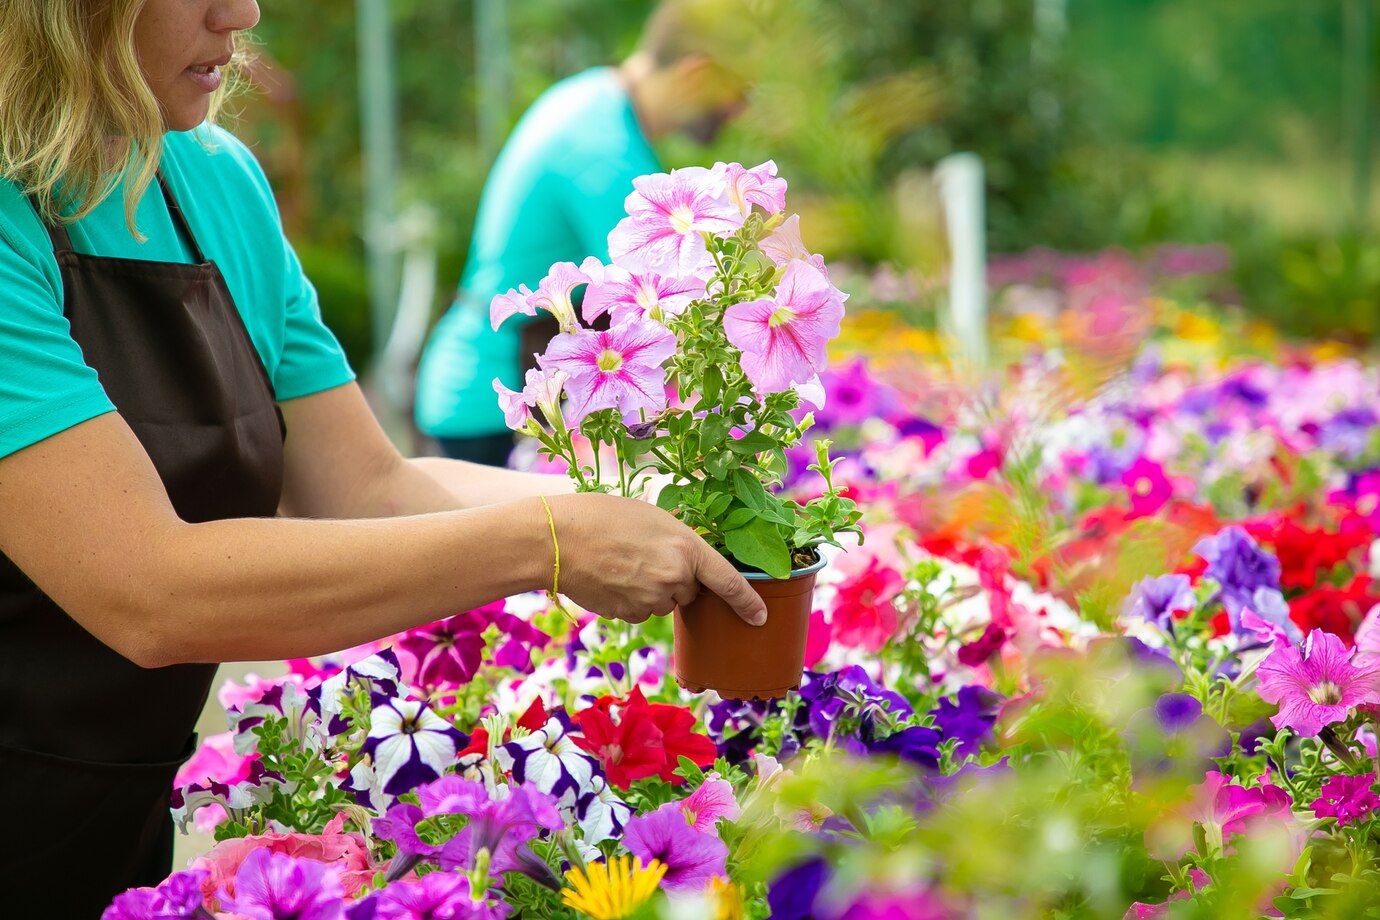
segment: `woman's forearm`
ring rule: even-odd
[[[407,463],[415,470],[420,471],[447,490],[463,507],[470,508],[541,495],[567,494],[574,491],[574,485],[568,476],[521,472],[462,461],[436,457],[414,458]]]
[[[469,510],[390,519],[336,521],[243,519],[169,526],[132,568],[127,597],[142,628],[125,654],[146,667],[190,661],[224,661],[300,657],[338,650],[459,612],[494,599],[542,587],[550,577],[553,554],[543,509],[532,500]]]

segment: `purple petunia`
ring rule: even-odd
[[[1192,550],[1209,564],[1204,575],[1215,580],[1220,585],[1220,598],[1233,624],[1237,623],[1242,609],[1251,605],[1257,588],[1266,588],[1278,591],[1280,587],[1280,564],[1277,558],[1264,550],[1243,528],[1234,525],[1225,528],[1216,535],[1201,539]]]
[[[202,883],[211,877],[207,870],[187,870],[174,873],[155,888],[136,888],[117,896],[112,904],[101,914],[101,920],[185,920],[206,916],[201,888]]]
[[[344,892],[338,867],[308,859],[301,859],[260,848],[253,851],[242,863],[236,875],[234,897],[221,896],[224,911],[242,915],[250,920],[338,920],[342,917]]]
[[[1135,586],[1127,605],[1127,612],[1167,630],[1173,625],[1173,612],[1193,610],[1197,602],[1192,590],[1189,576],[1181,574],[1170,574],[1164,576],[1144,578]]]
[[[798,731],[808,730],[819,738],[830,738],[837,720],[849,716],[858,718],[864,734],[870,732],[879,711],[886,711],[900,720],[912,715],[912,709],[902,696],[882,687],[870,678],[861,666],[856,665],[828,674],[807,671],[799,695],[806,704],[797,711],[795,726]],[[863,743],[854,738],[838,738],[851,753],[864,753],[866,749]]]
[[[462,872],[432,872],[415,881],[393,883],[371,896],[367,915],[370,920],[501,920],[509,914],[506,905],[489,903],[486,899],[474,899],[469,878]],[[350,920],[363,920],[363,911],[349,914]]]
[[[673,802],[649,814],[636,816],[627,822],[623,842],[628,851],[641,859],[645,866],[655,859],[668,867],[662,886],[668,891],[699,892],[715,877],[726,878],[727,846],[716,836],[701,832],[688,823],[678,803]]]

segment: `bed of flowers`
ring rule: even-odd
[[[1380,369],[1365,356],[1281,343],[1262,330],[1163,298],[1167,276],[1193,274],[1212,253],[1179,251],[1150,264],[1121,255],[1015,264],[994,323],[994,370],[948,367],[934,334],[910,327],[897,310],[854,309],[822,378],[829,401],[814,414],[814,433],[833,441],[835,482],[865,510],[864,540],[835,553],[820,580],[802,688],[783,701],[744,702],[684,694],[670,675],[670,625],[658,618],[636,627],[554,607],[542,594],[512,598],[325,659],[289,661],[285,677],[222,688],[230,731],[208,739],[177,780],[175,819],[215,831],[216,845],[158,887],[122,894],[105,918],[214,917],[226,920],[376,920],[473,917],[888,918],[1380,917],[1380,752],[1380,584]],[[803,500],[826,489],[804,444],[787,490]]]

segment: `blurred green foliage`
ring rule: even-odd
[[[658,145],[667,166],[724,159],[776,159],[806,220],[807,237],[829,257],[915,265],[935,259],[933,238],[915,235],[916,209],[935,206],[897,191],[953,151],[975,151],[984,158],[989,186],[989,246],[995,253],[1042,245],[1079,250],[1225,240],[1237,254],[1236,283],[1242,303],[1296,332],[1374,336],[1380,293],[1380,255],[1373,227],[1349,227],[1342,53],[1345,0],[1212,0],[1066,0],[1066,27],[1036,14],[1061,4],[1022,0],[898,3],[888,0],[743,0],[729,30],[755,39],[761,81],[747,113],[708,150],[674,138]],[[476,72],[474,1],[392,0],[404,199],[437,209],[442,292],[457,281],[491,152],[478,149],[480,93],[510,124],[551,82],[589,66],[614,63],[631,51],[653,0],[536,0],[503,4],[506,81],[483,88]],[[299,123],[287,132],[269,122],[246,126],[262,153],[284,143],[301,145],[303,219],[292,235],[312,256],[331,319],[357,354],[368,350],[368,326],[347,316],[366,302],[361,273],[361,203],[355,4],[304,0],[267,9],[256,34],[263,49],[295,78]],[[1268,189],[1247,166],[1283,177]],[[1372,67],[1371,97],[1380,96],[1380,78]]]

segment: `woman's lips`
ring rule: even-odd
[[[222,80],[221,67],[217,64],[197,65],[187,68],[184,72],[192,82],[199,86],[203,91],[208,93],[213,92],[220,87]]]

